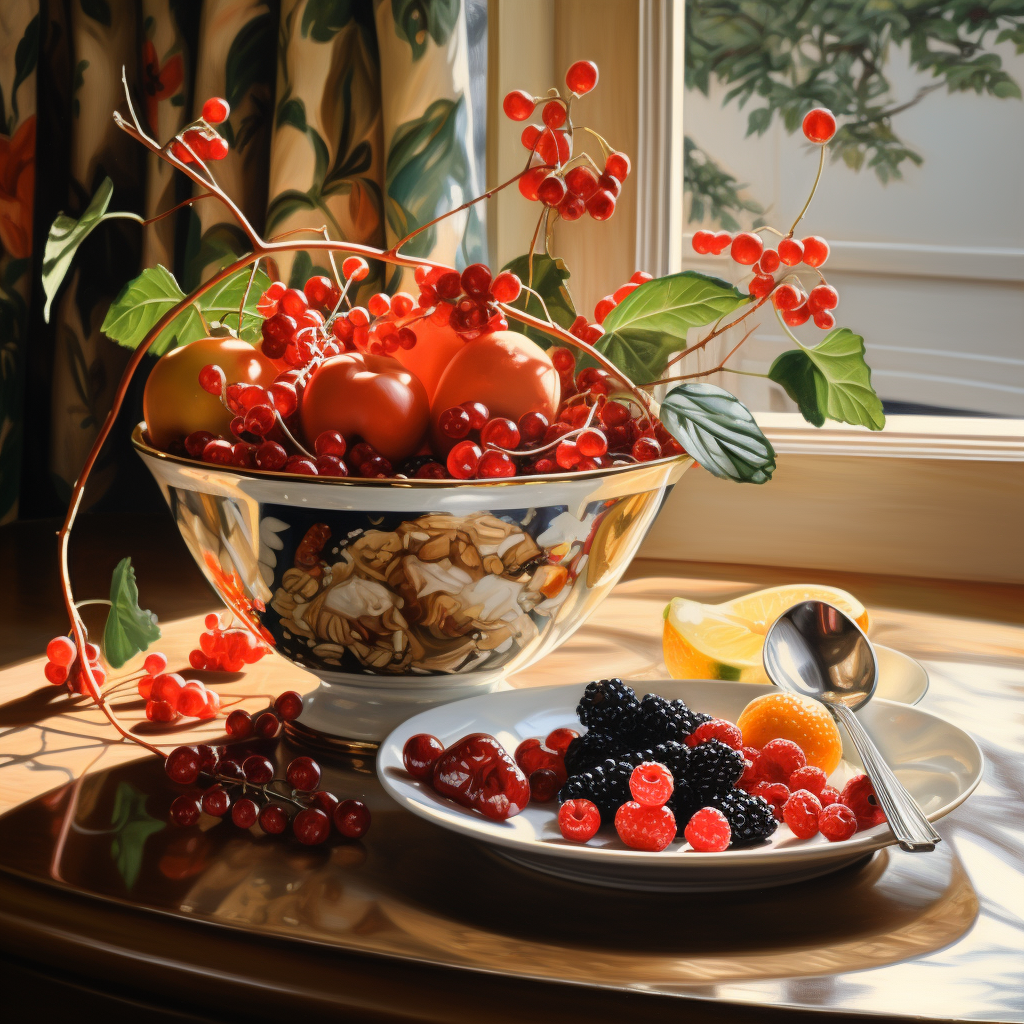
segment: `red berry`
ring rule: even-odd
[[[586,207],[584,201],[571,193],[567,193],[563,199],[558,205],[558,213],[561,218],[566,221],[575,221],[581,218],[586,211]]]
[[[217,97],[213,97],[206,100],[202,108],[202,116],[209,124],[218,124],[223,122],[229,117],[230,109],[229,105],[224,99]]]
[[[311,306],[326,306],[333,290],[332,280],[323,275],[317,275],[308,279],[302,290]]]
[[[531,800],[541,803],[547,802],[553,799],[561,787],[562,781],[556,772],[548,768],[541,768],[532,772],[529,777]]]
[[[825,239],[819,236],[809,236],[802,239],[803,251],[803,262],[812,267],[821,267],[828,258],[830,251],[829,245]]]
[[[581,60],[573,63],[567,71],[565,80],[568,88],[578,95],[583,95],[589,92],[596,86],[599,75],[598,67],[593,61]]]
[[[175,798],[170,805],[170,819],[173,824],[183,827],[194,825],[199,819],[201,815],[201,808],[199,800],[193,796],[183,794]]]
[[[429,734],[417,734],[410,737],[406,742],[403,749],[403,763],[409,774],[418,779],[426,779],[430,777],[435,763],[444,751],[444,746],[438,738]]]
[[[824,144],[830,141],[835,134],[837,126],[835,118],[831,111],[822,107],[811,109],[804,117],[802,126],[805,137],[811,142],[817,144]]]
[[[613,152],[606,158],[605,169],[606,173],[613,176],[621,182],[627,178],[630,172],[631,168],[630,160],[627,154],[620,152]]]
[[[481,430],[490,418],[490,414],[486,406],[479,402],[465,402],[460,406],[470,415],[470,427],[474,430]]]
[[[728,821],[720,810],[710,807],[704,807],[696,812],[691,818],[684,830],[684,838],[696,852],[722,852],[728,848],[732,837],[731,828]]]
[[[607,295],[596,303],[594,314],[594,319],[598,324],[602,324],[609,313],[614,309],[617,304],[611,295]]]
[[[575,799],[564,802],[559,809],[558,816],[558,823],[563,838],[573,842],[588,842],[598,831],[601,824],[600,813],[595,804],[588,800],[582,799]]]
[[[519,191],[523,197],[531,201],[536,201],[540,198],[538,190],[541,183],[547,176],[550,170],[546,167],[537,167],[529,170],[520,177],[518,184]]]
[[[179,696],[185,684],[184,680],[178,673],[165,673],[155,677],[151,693],[151,700],[167,702],[175,707]]]
[[[840,802],[850,808],[856,816],[859,830],[863,830],[885,822],[886,818],[884,811],[880,805],[872,783],[866,775],[861,774],[849,780],[842,790]]]
[[[154,722],[165,723],[171,722],[175,720],[179,717],[174,705],[169,702],[160,700],[149,700],[146,706],[146,713],[147,719]]]
[[[586,201],[586,209],[593,219],[600,221],[608,220],[614,213],[616,202],[615,197],[609,190],[601,188]]]
[[[794,310],[803,302],[801,293],[794,284],[784,283],[777,288],[773,297],[773,303],[779,310],[783,311]]]
[[[741,732],[737,725],[722,719],[715,719],[709,722],[701,723],[685,740],[685,744],[690,747],[713,740],[718,740],[722,742],[736,750],[742,750],[743,745]]]
[[[274,767],[270,759],[262,755],[252,753],[242,763],[243,772],[247,781],[255,785],[263,785],[274,778]]]
[[[825,785],[818,796],[823,808],[834,803],[840,802],[840,793],[836,788],[830,785]]]
[[[564,441],[559,444],[555,450],[555,460],[562,469],[572,469],[581,461],[582,457],[574,441]]]
[[[756,271],[761,274],[768,275],[774,274],[779,268],[781,262],[778,251],[771,249],[764,249],[756,267]]]
[[[490,420],[485,424],[480,433],[480,443],[485,446],[492,446],[507,449],[514,449],[520,444],[520,432],[515,422],[509,419],[501,417],[497,417]]]
[[[791,793],[788,787],[782,783],[761,782],[751,789],[751,794],[762,797],[772,807],[773,815],[777,821],[783,821],[783,808]]]
[[[533,113],[536,105],[532,96],[523,90],[514,90],[505,95],[503,102],[503,110],[507,117],[515,121],[523,121],[529,118]]]
[[[461,284],[464,291],[468,296],[483,297],[489,294],[492,281],[491,269],[485,264],[477,263],[468,266],[461,272]]]
[[[166,656],[158,652],[154,652],[146,657],[144,664],[144,670],[149,674],[153,676],[159,675],[165,672],[167,664],[167,660]]]
[[[247,739],[253,735],[253,725],[252,718],[249,713],[241,709],[236,709],[228,714],[225,724],[225,730],[230,737],[237,740]]]
[[[714,235],[711,244],[711,252],[715,255],[719,255],[723,253],[726,248],[730,247],[732,240],[732,235],[727,232],[719,232]]]
[[[795,742],[784,739],[774,739],[762,746],[760,766],[767,781],[788,783],[789,778],[796,770],[805,766],[807,762],[803,751]]]
[[[806,790],[818,797],[827,783],[827,777],[824,771],[816,766],[807,765],[792,772],[788,782],[789,788],[794,791],[799,790]]]
[[[438,462],[432,461],[422,465],[416,470],[415,477],[419,479],[447,479],[448,475],[446,469]]]
[[[232,822],[239,828],[248,829],[256,822],[259,812],[258,805],[251,799],[247,797],[242,797],[234,803],[231,809]]]
[[[310,807],[298,812],[292,822],[293,833],[304,845],[315,845],[323,842],[328,838],[330,831],[330,821],[327,814],[318,808]]]
[[[255,734],[261,738],[270,739],[276,737],[280,729],[281,721],[273,712],[268,710],[258,715],[254,720],[253,725]]]
[[[371,823],[371,813],[363,802],[352,799],[347,799],[338,804],[333,813],[334,826],[342,836],[351,839],[360,839],[368,830]]]
[[[224,757],[217,763],[217,776],[234,781],[242,781],[245,777],[240,763],[236,760]]]
[[[823,330],[830,330],[835,327],[836,320],[833,314],[829,311],[823,311],[813,314],[813,320],[816,326]]]
[[[201,430],[193,432],[186,436],[184,443],[187,454],[193,458],[198,459],[202,457],[203,451],[209,442],[217,439],[215,435],[205,430]]]
[[[469,479],[476,473],[482,454],[481,448],[472,441],[465,440],[456,445],[449,453],[446,462],[448,471],[454,479]]]
[[[537,197],[545,206],[557,206],[566,195],[566,188],[563,180],[555,174],[547,174],[540,182],[537,188]]]
[[[610,174],[605,173],[598,176],[598,183],[600,188],[608,191],[611,195],[617,199],[621,193],[621,181]]]
[[[327,791],[318,791],[312,795],[312,805],[318,808],[330,817],[339,803],[338,797]]]
[[[288,814],[279,804],[269,803],[263,807],[258,816],[258,823],[262,831],[267,834],[282,834],[288,826]]]
[[[818,827],[822,835],[830,842],[845,841],[855,834],[858,828],[857,818],[853,811],[845,805],[840,803],[833,803],[822,808],[818,816]]]
[[[631,451],[632,456],[639,462],[643,462],[656,460],[662,456],[662,450],[661,445],[655,438],[645,437],[640,437],[633,445]]]
[[[803,302],[794,309],[784,311],[782,315],[783,321],[789,326],[799,326],[805,323],[809,319],[810,315],[806,302]]]
[[[491,285],[491,293],[495,301],[503,303],[513,302],[520,294],[522,287],[520,279],[514,274],[508,271],[503,271],[496,276]]]
[[[504,452],[493,449],[489,449],[482,454],[477,469],[477,477],[489,479],[513,477],[516,473],[516,467],[509,455]]]
[[[763,242],[759,236],[750,232],[741,232],[734,236],[731,244],[730,255],[734,261],[743,265],[752,265],[760,259],[763,251]]]
[[[599,189],[598,178],[589,167],[581,166],[572,168],[566,172],[564,180],[568,191],[585,201]]]
[[[811,289],[807,299],[809,311],[813,314],[834,309],[838,304],[839,299],[837,290],[828,284],[822,283]]]
[[[256,448],[253,458],[256,468],[271,471],[281,470],[288,460],[287,451],[279,443],[272,441],[265,441]]]
[[[369,266],[365,259],[359,256],[350,256],[345,259],[342,265],[342,274],[346,280],[353,279],[357,281],[361,281],[367,277],[369,273]]]
[[[543,745],[549,749],[559,754],[564,755],[572,741],[580,736],[578,732],[569,728],[560,728],[552,731],[546,738]]]
[[[765,276],[758,274],[753,277],[748,287],[748,291],[751,296],[756,299],[760,299],[765,297],[770,294],[775,284],[774,278],[770,276]]]
[[[803,261],[804,255],[804,250],[803,243],[798,240],[791,238],[785,238],[780,241],[778,245],[778,253],[781,263],[791,266],[797,265]]]
[[[783,819],[797,838],[809,838],[819,832],[818,816],[822,809],[819,799],[813,794],[806,790],[796,790],[786,802],[783,809]]]
[[[546,431],[550,424],[546,416],[538,412],[528,412],[521,417],[517,426],[521,442],[530,443],[538,442],[542,440]]]
[[[170,752],[164,762],[165,772],[172,781],[181,784],[189,785],[195,782],[200,772],[202,760],[198,750],[191,746],[179,746]]]
[[[582,431],[576,438],[576,446],[581,455],[590,458],[595,458],[605,455],[608,449],[607,437],[604,432],[596,428],[589,428]]]
[[[73,663],[77,655],[77,649],[74,642],[68,636],[57,636],[48,643],[46,650],[49,661],[58,666],[67,667]]]
[[[344,462],[336,456],[324,455],[317,458],[315,465],[319,476],[338,477],[344,477],[348,475],[348,469]]]
[[[465,438],[470,433],[470,416],[463,407],[457,406],[445,410],[441,414],[438,421],[438,428],[444,436],[454,440]]]
[[[198,380],[201,388],[205,391],[216,396],[220,396],[224,387],[226,379],[223,369],[219,366],[214,364],[208,364],[199,371]]]
[[[711,248],[714,240],[714,233],[706,230],[698,230],[693,235],[691,244],[694,251],[700,254],[707,254],[711,252]]]
[[[321,768],[313,759],[306,756],[301,756],[292,760],[288,765],[286,771],[286,779],[293,788],[302,792],[311,792],[317,789],[321,778]]]
[[[316,476],[318,473],[315,463],[311,460],[302,456],[295,455],[289,457],[282,468],[283,472],[295,474]]]
[[[629,780],[629,787],[633,800],[643,805],[658,807],[664,805],[672,794],[674,787],[672,772],[663,764],[651,761],[642,763],[633,770]]]
[[[202,800],[202,810],[212,816],[221,817],[226,813],[230,805],[230,799],[226,790],[218,783],[206,790]]]
[[[646,806],[635,801],[629,801],[619,807],[615,816],[615,828],[621,840],[630,848],[653,852],[658,852],[666,848],[676,835],[676,822],[673,812],[667,807]]]
[[[275,700],[274,707],[281,719],[285,721],[292,721],[299,717],[303,709],[302,698],[296,691],[286,691]]]
[[[177,711],[185,717],[198,718],[206,706],[207,698],[207,692],[205,687],[201,682],[194,680],[189,680],[179,692],[175,706]]]

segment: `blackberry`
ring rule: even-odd
[[[728,820],[732,831],[730,846],[740,846],[765,841],[776,831],[777,825],[770,806],[762,797],[750,795],[740,790],[734,790],[730,793],[713,799],[711,805],[719,809]]]
[[[650,744],[655,744],[670,740],[681,740],[678,722],[669,701],[655,694],[646,694],[641,701],[637,727],[637,736]]]
[[[573,776],[581,773],[609,758],[614,758],[625,750],[623,741],[606,733],[589,731],[571,741],[565,753],[564,762],[567,775]]]
[[[635,732],[640,713],[640,703],[632,689],[617,678],[594,681],[588,684],[577,708],[577,713],[581,722],[590,730],[626,737]]]
[[[559,804],[571,799],[588,799],[596,805],[599,811],[603,825],[611,824],[619,807],[630,799],[629,779],[635,766],[626,762],[607,759],[589,770],[573,776],[566,781],[558,795]]]
[[[680,739],[690,735],[698,726],[714,719],[711,715],[690,709],[682,699],[677,699],[670,702],[677,724]]]
[[[728,794],[744,771],[745,763],[742,753],[717,740],[709,740],[690,749],[687,776],[691,788],[700,801],[702,806],[709,803],[714,798]]]

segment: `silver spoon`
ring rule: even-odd
[[[810,697],[824,704],[851,737],[886,815],[889,825],[902,849],[910,851],[931,851],[940,838],[914,800],[886,762],[854,713],[871,699],[877,685],[878,673],[876,657],[871,643],[856,623],[840,610],[824,602],[812,600],[797,604],[779,617],[767,633],[763,653],[764,665],[769,678],[779,687]]]

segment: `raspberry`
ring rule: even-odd
[[[743,755],[745,765],[743,774],[736,784],[740,788],[751,791],[755,785],[763,781],[760,763],[760,749],[750,746],[744,746],[741,751]]]
[[[670,808],[647,806],[631,800],[620,806],[615,816],[615,826],[620,839],[630,848],[652,852],[661,852],[676,836],[676,824],[675,817]]]
[[[727,849],[731,841],[731,829],[728,821],[722,812],[712,807],[706,807],[697,811],[691,818],[684,831],[684,838],[696,852],[721,852]]]
[[[574,730],[567,728],[559,728],[549,733],[545,740],[543,745],[549,749],[554,751],[564,757],[564,756],[571,742],[579,737],[579,733]]]
[[[794,791],[804,789],[819,797],[827,782],[827,776],[823,770],[814,766],[808,765],[793,772],[788,783],[790,789]]]
[[[685,740],[686,745],[690,747],[713,740],[718,740],[722,742],[736,750],[743,750],[742,734],[739,728],[732,723],[722,719],[714,719],[698,726]]]
[[[761,757],[760,766],[766,781],[787,783],[790,776],[798,769],[806,765],[806,758],[801,748],[793,741],[782,739],[773,739],[764,745],[761,751]]]
[[[818,796],[823,807],[840,802],[840,793],[836,788],[830,785],[826,785],[822,789]]]
[[[886,821],[885,813],[878,802],[873,785],[868,777],[862,774],[849,780],[841,793],[840,802],[850,808],[856,816],[859,830],[871,828]]]
[[[783,821],[783,808],[792,793],[785,784],[779,783],[762,782],[754,787],[751,791],[752,795],[760,796],[771,806],[773,815],[777,821]]]
[[[796,790],[786,802],[783,809],[783,819],[797,838],[809,838],[819,832],[818,816],[821,811],[821,804],[817,797],[806,790]]]
[[[845,841],[857,832],[857,818],[853,811],[845,805],[840,803],[834,803],[823,808],[818,816],[818,827],[822,835],[830,842]]]
[[[567,840],[575,842],[586,842],[594,836],[600,828],[601,822],[600,814],[595,804],[585,799],[566,800],[561,806],[558,815],[559,828],[563,837]]]
[[[666,766],[657,762],[648,761],[642,763],[634,769],[629,781],[630,790],[634,800],[642,805],[658,807],[664,805],[672,794],[674,787],[673,774]]]

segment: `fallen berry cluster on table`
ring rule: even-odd
[[[800,744],[779,735],[757,747],[745,743],[740,725],[690,709],[685,702],[648,694],[641,699],[618,678],[589,683],[576,710],[585,733],[566,728],[523,740],[511,757],[492,736],[478,733],[463,738],[447,748],[436,737],[421,733],[408,738],[402,758],[409,775],[432,786],[438,793],[489,818],[502,821],[521,812],[530,800],[543,804],[558,797],[558,825],[565,840],[587,843],[604,826],[613,826],[626,847],[653,852],[665,850],[680,833],[694,851],[714,852],[766,842],[782,822],[801,840],[820,834],[829,842],[843,841],[886,820],[869,779],[863,773],[850,778],[841,791],[829,784],[826,770],[810,762]],[[739,719],[752,721],[756,699]]]

